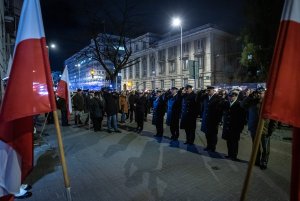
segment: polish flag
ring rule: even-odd
[[[277,120],[284,123],[298,127],[300,127],[300,120],[299,116],[300,108],[299,100],[300,82],[300,58],[299,54],[300,46],[300,0],[286,0],[284,7],[276,43],[275,49],[267,83],[267,91],[264,103],[263,117],[265,118]]]
[[[8,188],[8,184],[12,182],[22,182],[30,172],[33,166],[33,115],[50,112],[56,109],[55,98],[54,94],[49,62],[48,51],[46,47],[46,42],[39,0],[24,0],[19,23],[14,53],[12,66],[4,96],[0,112],[0,140],[11,147],[18,155],[19,161],[18,165],[21,171],[21,176],[19,180],[9,177],[5,173],[5,178],[0,178],[3,182],[0,187],[5,192],[9,194],[15,193]],[[12,157],[7,157],[7,161],[5,165],[9,166]],[[1,163],[3,161],[0,157]],[[6,155],[1,155],[2,157]],[[4,195],[3,193],[0,197]]]
[[[66,100],[66,102],[68,110],[68,118],[70,118],[70,114],[72,113],[72,107],[70,91],[69,88],[70,90],[69,83],[70,85],[69,79],[69,75],[67,66],[66,66],[61,77],[61,79],[58,84],[57,91],[57,96],[58,96]]]
[[[300,83],[300,59],[299,55],[300,45],[300,0],[286,0],[284,6],[281,20],[275,48],[267,84],[267,90],[263,105],[262,114],[262,118],[272,119],[294,126],[293,132],[292,165],[291,185],[290,201],[300,201],[300,115],[299,117],[300,109],[299,99]]]

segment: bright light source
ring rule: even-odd
[[[174,18],[172,21],[172,26],[177,26],[175,27],[181,26],[181,22],[180,18]]]
[[[51,46],[50,47],[53,49],[57,48],[55,47],[57,46],[53,43],[49,45]]]

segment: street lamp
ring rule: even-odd
[[[179,26],[180,28],[180,68],[182,72],[182,57],[183,59],[182,54],[182,22],[180,18],[173,18],[172,22],[172,26],[177,27]]]

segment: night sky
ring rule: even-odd
[[[227,31],[237,35],[245,22],[244,8],[245,0],[187,0],[183,1],[177,0],[128,0],[135,5],[138,12],[141,23],[137,32],[136,37],[140,34],[148,32],[161,33],[172,31],[171,22],[172,17],[176,16],[180,16],[183,22],[183,31],[209,23],[215,24]],[[63,70],[63,61],[90,43],[91,36],[87,30],[86,26],[91,21],[89,15],[97,14],[101,13],[102,7],[106,6],[107,10],[113,10],[117,16],[115,5],[122,5],[123,0],[110,0],[108,4],[100,0],[41,0],[41,4],[45,31],[47,42],[56,44],[57,48],[50,51],[50,61],[52,70]]]

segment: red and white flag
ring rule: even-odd
[[[61,98],[65,99],[67,105],[68,111],[68,117],[69,119],[71,112],[72,114],[72,105],[71,100],[70,89],[69,85],[70,85],[69,79],[69,75],[67,66],[66,66],[61,77],[61,79],[58,84],[57,89],[57,96],[59,96]]]
[[[46,42],[39,0],[25,0],[22,8],[15,46],[12,66],[0,111],[0,140],[11,146],[20,157],[20,164],[22,177],[20,178],[20,182],[24,180],[31,170],[33,166],[33,115],[50,112],[56,109],[55,98],[54,94],[49,62],[48,51],[46,47]],[[6,188],[5,184],[1,188]],[[8,180],[11,178],[4,178]]]
[[[264,102],[263,118],[274,119],[284,123],[298,127],[300,127],[300,119],[299,115],[300,111],[299,96],[298,92],[300,91],[300,58],[299,54],[300,46],[300,0],[286,0],[283,11],[273,57],[268,79],[266,96]]]
[[[286,0],[284,6],[276,43],[273,57],[268,79],[267,84],[267,90],[263,105],[262,116],[263,118],[272,119],[294,126],[293,130],[292,151],[292,162],[290,198],[291,201],[300,201],[300,115],[299,117],[300,109],[299,99],[300,83],[300,59],[299,55],[300,45],[300,0]]]

